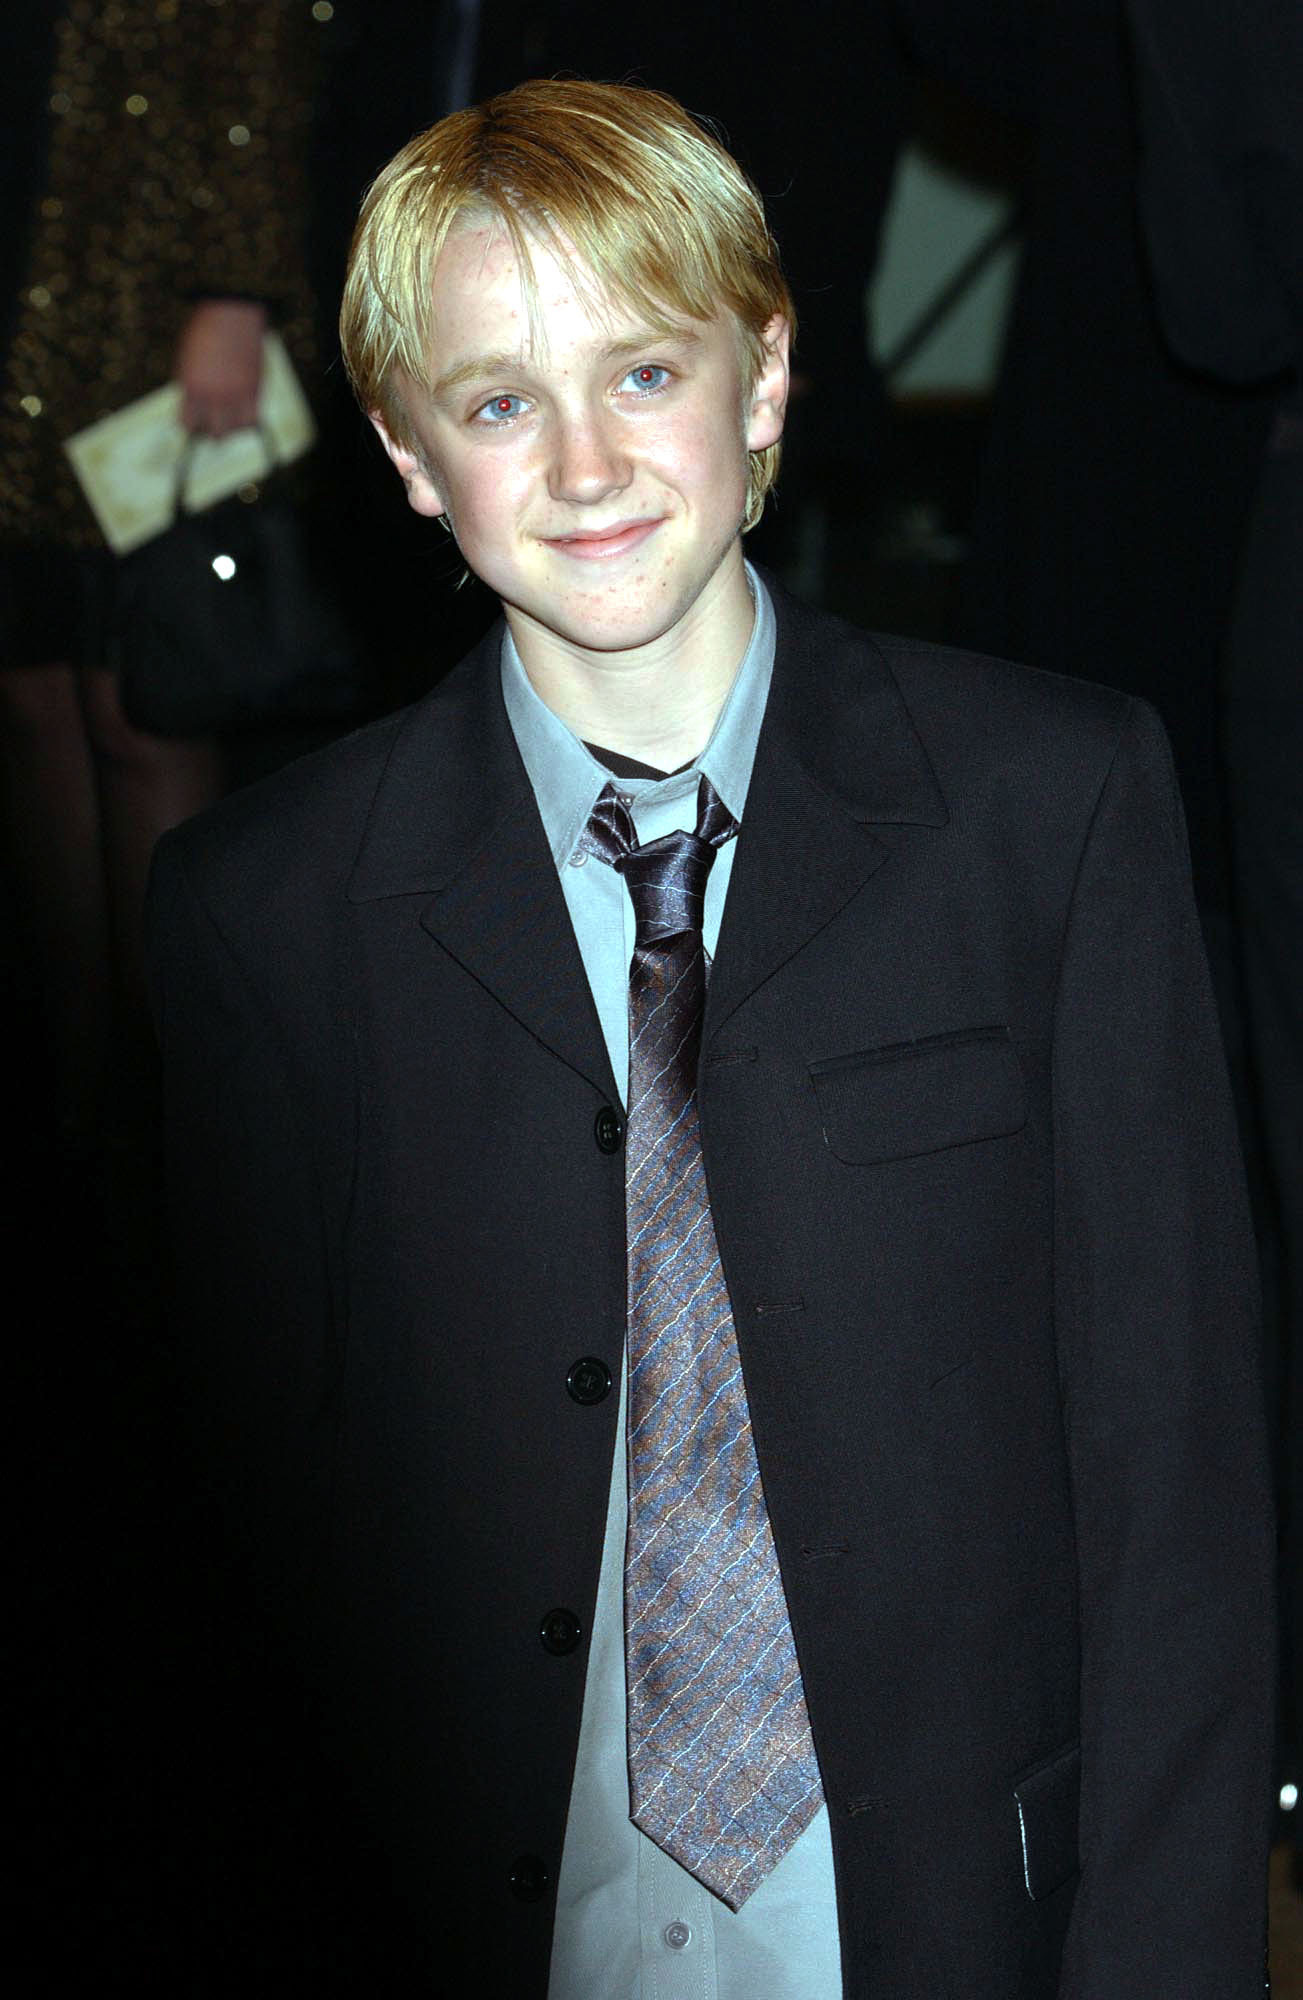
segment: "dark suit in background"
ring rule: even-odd
[[[1257,401],[1265,384],[1276,405],[1242,542],[1223,666],[1224,741],[1238,934],[1253,1061],[1254,1104],[1264,1137],[1270,1184],[1259,1215],[1267,1255],[1270,1406],[1277,1415],[1283,1518],[1283,1576],[1290,1637],[1282,1775],[1298,1779],[1302,1719],[1303,1605],[1298,1576],[1303,1493],[1303,924],[1303,11],[1257,0],[1228,12],[1207,0],[1128,0],[1141,135],[1140,208],[1163,334],[1182,363]]]
[[[1008,53],[1036,141],[1027,189],[1024,243],[976,508],[967,587],[953,629],[960,643],[1103,681],[1153,701],[1170,733],[1189,823],[1197,892],[1219,976],[1230,910],[1223,807],[1218,775],[1217,691],[1219,658],[1234,588],[1236,557],[1271,416],[1271,398],[1235,396],[1175,361],[1159,331],[1135,216],[1138,142],[1122,9],[1117,0],[1064,0],[1035,8],[1009,0],[967,26],[960,6],[957,55],[984,39]]]

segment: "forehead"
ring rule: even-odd
[[[707,336],[723,322],[700,322],[655,301],[633,303],[566,244],[553,242],[534,229],[525,230],[524,256],[500,218],[475,216],[458,222],[450,232],[435,266],[431,298],[432,378],[438,380],[482,355],[514,354],[542,366],[588,349],[599,351],[638,335]]]

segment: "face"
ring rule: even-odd
[[[530,243],[537,300],[530,315],[510,240],[497,222],[465,222],[451,235],[436,269],[433,300],[436,347],[433,389],[405,396],[418,450],[400,448],[378,427],[418,512],[448,518],[466,563],[502,600],[518,643],[550,638],[594,654],[620,652],[654,643],[731,588],[743,587],[739,532],[746,499],[747,453],[778,441],[787,381],[785,328],[779,319],[768,329],[769,360],[753,387],[744,380],[740,341],[731,319],[680,322],[668,338],[619,305],[595,306],[596,286],[576,289],[571,265],[540,241]]]

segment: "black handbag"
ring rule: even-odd
[[[167,736],[194,736],[282,720],[340,720],[360,705],[361,679],[357,648],[315,552],[300,509],[274,482],[252,499],[233,498],[193,515],[180,510],[190,458],[187,450],[178,467],[174,520],[166,531],[121,561],[109,647],[127,717],[141,729]]]

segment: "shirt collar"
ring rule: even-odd
[[[509,631],[504,632],[500,657],[503,696],[511,726],[534,792],[556,867],[566,865],[611,774],[545,704],[530,684]],[[640,796],[647,792],[695,787],[697,774],[706,774],[732,817],[741,823],[773,669],[776,627],[772,603],[763,583],[748,563],[745,568],[756,612],[751,636],[710,739],[688,773],[663,781],[619,779],[620,790]]]

